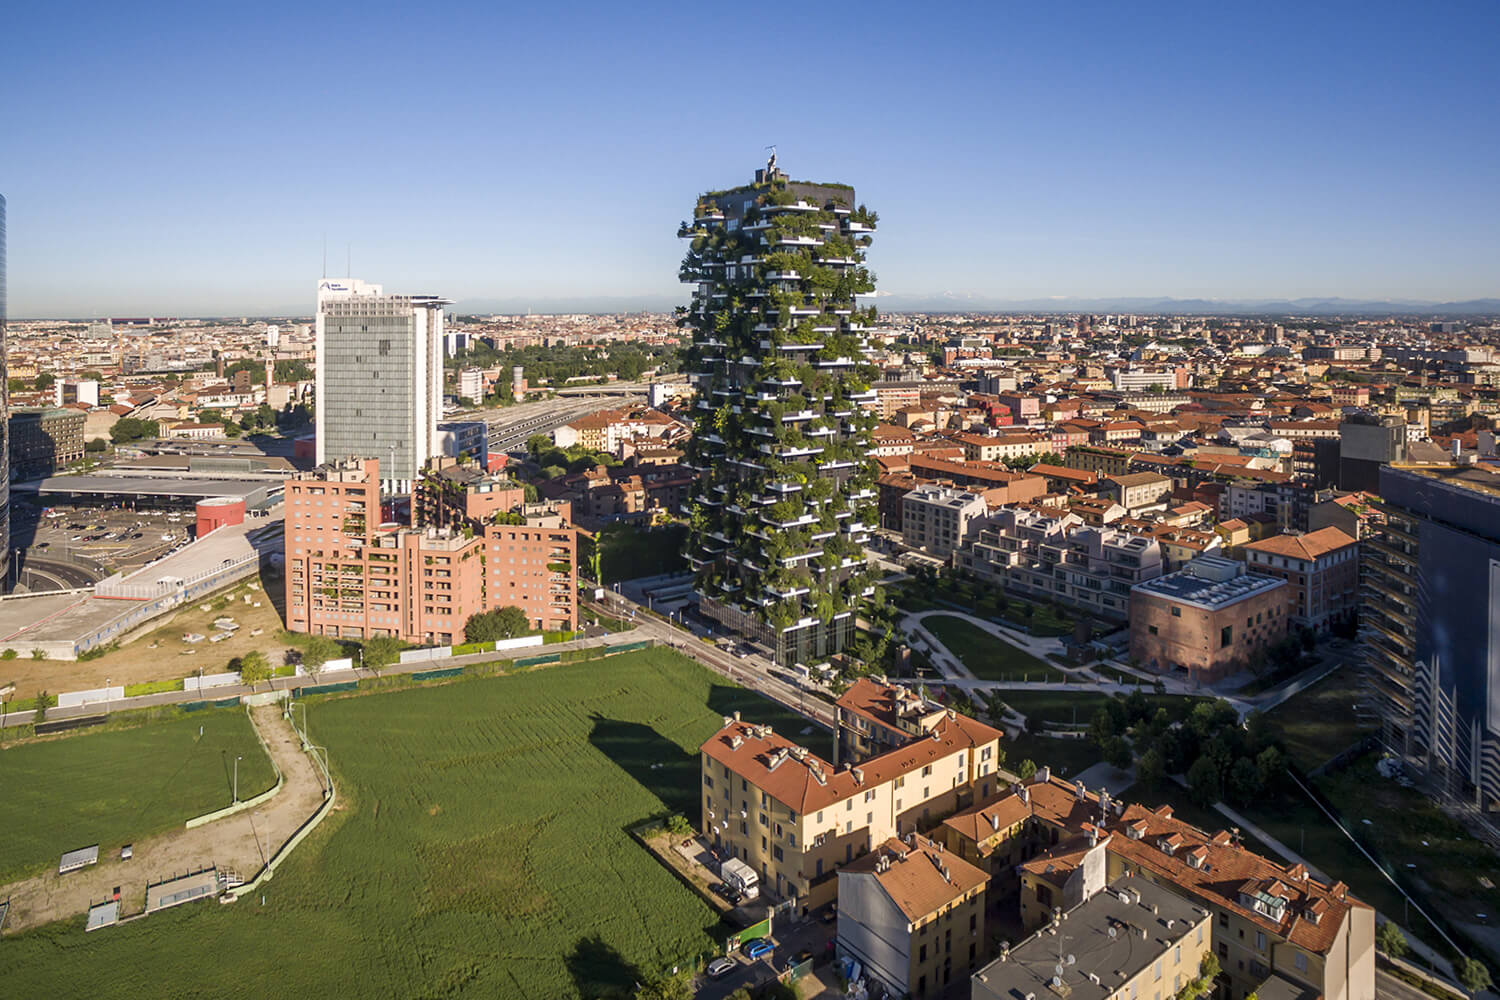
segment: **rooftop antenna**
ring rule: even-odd
[[[767,167],[767,173],[768,177],[775,173],[777,160],[777,146],[774,144],[763,147],[771,151]]]

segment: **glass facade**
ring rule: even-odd
[[[360,296],[324,304],[324,355],[319,359],[324,393],[318,401],[318,423],[328,461],[352,457],[379,459],[384,479],[411,482],[427,459],[438,412],[430,390],[431,351],[428,311],[399,296]]]
[[[10,480],[8,426],[9,420],[8,373],[6,353],[6,200],[0,195],[0,587],[9,591],[11,582],[10,565],[11,556],[10,537],[9,484]]]

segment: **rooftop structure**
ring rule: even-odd
[[[1134,589],[1139,592],[1169,598],[1176,603],[1216,611],[1261,593],[1285,586],[1282,580],[1247,571],[1245,564],[1220,556],[1203,556],[1193,560],[1180,570],[1137,585]]]

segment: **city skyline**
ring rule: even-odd
[[[879,5],[859,7],[822,77],[802,77],[808,55],[796,45],[750,45],[757,32],[728,13],[584,9],[574,18],[442,8],[425,15],[444,26],[441,74],[389,75],[366,54],[400,24],[376,14],[352,28],[334,11],[272,11],[249,25],[214,17],[131,20],[29,9],[14,18],[15,56],[0,73],[10,101],[3,187],[10,199],[12,316],[311,314],[307,281],[325,273],[379,274],[394,287],[443,291],[457,301],[590,310],[599,299],[675,305],[686,301],[672,281],[680,192],[703,177],[744,175],[774,142],[790,175],[811,181],[857,173],[891,240],[871,261],[892,301],[952,301],[955,309],[1066,298],[1300,299],[1306,297],[1451,302],[1500,296],[1491,262],[1500,256],[1499,147],[1482,94],[1495,92],[1500,72],[1482,53],[1500,21],[1493,5],[1461,4],[1434,11],[1368,7],[1180,14],[1097,8],[1087,13],[975,9],[938,15]],[[724,74],[705,70],[705,51],[739,37],[752,47],[744,78],[772,98],[733,112],[733,128],[697,129],[703,89],[727,85]],[[797,111],[820,88],[845,97],[847,126]],[[376,156],[349,152],[338,131],[390,134]],[[131,74],[130,104],[100,99],[121,71]],[[68,73],[60,79],[48,39],[69,39]]]

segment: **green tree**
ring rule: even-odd
[[[108,443],[102,438],[92,438],[86,442],[85,451],[92,453],[100,453],[106,451],[108,447]]]
[[[1260,781],[1262,787],[1273,789],[1286,769],[1285,757],[1276,746],[1268,746],[1257,755],[1255,762]]]
[[[1124,738],[1117,736],[1112,736],[1107,739],[1101,747],[1105,762],[1115,769],[1123,771],[1128,769],[1131,765],[1133,758],[1130,746]]]
[[[1190,796],[1194,803],[1205,808],[1213,806],[1222,796],[1220,772],[1219,766],[1206,754],[1198,758],[1188,770],[1187,777]]]
[[[530,623],[523,610],[515,606],[506,606],[492,611],[479,613],[471,616],[465,626],[465,639],[469,642],[485,642],[517,637],[530,631]]]
[[[50,373],[45,372],[36,376],[33,385],[36,391],[45,391],[51,388],[55,384],[56,380],[55,376]]]
[[[246,653],[230,663],[230,667],[239,673],[241,682],[251,686],[253,690],[257,684],[263,681],[269,681],[273,675],[272,668],[265,654],[257,650]]]
[[[117,444],[159,436],[159,425],[157,421],[126,417],[117,420],[110,430],[110,439]]]
[[[385,667],[397,662],[404,645],[400,640],[391,637],[379,636],[368,640],[363,644],[361,656],[361,665],[365,668],[377,673]]]
[[[325,636],[315,635],[310,636],[301,650],[301,662],[306,672],[315,676],[320,673],[323,665],[340,654],[341,649],[335,641]]]
[[[1017,773],[1022,781],[1028,781],[1035,775],[1038,768],[1035,762],[1028,758],[1022,760],[1017,768]]]
[[[1478,960],[1469,957],[1465,957],[1460,960],[1457,972],[1460,983],[1473,994],[1489,988],[1492,984],[1491,974],[1486,966]]]
[[[35,698],[35,704],[34,723],[40,723],[45,721],[47,709],[55,705],[57,701],[56,697],[44,690],[38,692]]]
[[[1259,769],[1254,761],[1247,757],[1239,757],[1230,769],[1227,782],[1227,790],[1230,799],[1240,805],[1249,805],[1258,797],[1263,787]]]
[[[1153,746],[1142,754],[1137,762],[1137,781],[1145,785],[1149,789],[1154,789],[1165,776],[1165,763],[1162,753]]]
[[[1408,941],[1398,926],[1392,921],[1386,920],[1380,927],[1376,935],[1376,942],[1379,949],[1394,958],[1404,957],[1410,951]]]
[[[642,985],[638,986],[634,995],[635,1000],[693,1000],[694,994],[690,973],[685,971],[672,975],[668,975],[653,979]]]

